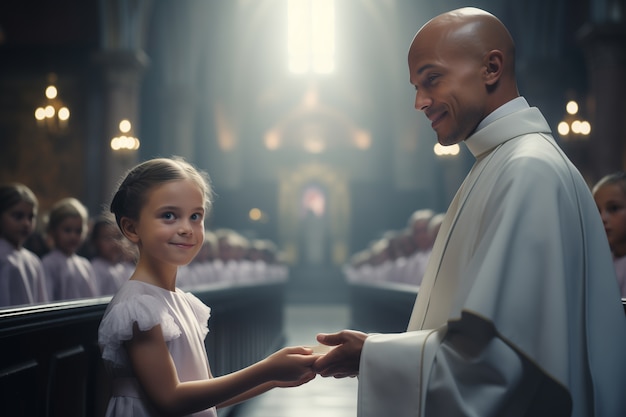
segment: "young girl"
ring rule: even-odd
[[[43,268],[39,257],[22,246],[33,232],[35,227],[38,204],[38,200],[32,191],[23,184],[14,183],[0,186],[0,307],[35,303],[48,301]]]
[[[234,404],[278,386],[296,386],[315,378],[311,366],[315,359],[311,349],[300,347],[285,348],[242,370],[215,379],[211,374],[204,344],[211,309],[193,295],[176,287],[177,268],[190,262],[199,251],[204,240],[204,220],[210,206],[210,188],[204,175],[182,159],[160,159],[146,161],[132,169],[121,184],[111,203],[111,209],[124,236],[138,246],[139,258],[134,273],[115,295],[106,310],[99,329],[99,342],[105,362],[113,377],[112,397],[107,408],[107,417],[120,416],[177,415],[216,416],[216,407]]]
[[[108,295],[113,295],[130,276],[133,271],[129,262],[125,262],[123,236],[116,224],[113,216],[107,215],[102,215],[94,223],[91,231],[90,242],[93,248],[95,254],[91,261],[98,287],[98,291],[101,296]]]
[[[618,172],[604,177],[593,187],[593,195],[601,215],[609,243],[610,248],[613,254],[614,264],[622,298],[626,298],[626,173],[622,172]]]
[[[52,240],[54,249],[43,257],[42,261],[48,284],[48,292],[51,300],[61,300],[94,297],[99,295],[95,278],[95,274],[90,262],[87,258],[81,256],[76,253],[84,241],[87,232],[88,212],[84,205],[75,198],[66,198],[59,201],[50,209],[48,223],[47,232]]]

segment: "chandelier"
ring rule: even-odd
[[[66,128],[70,117],[70,109],[60,100],[57,87],[55,86],[56,76],[51,74],[49,77],[49,83],[45,90],[45,99],[41,106],[37,107],[34,113],[38,126],[47,128],[51,132],[58,133]]]
[[[591,123],[580,116],[578,103],[574,100],[570,100],[566,105],[566,113],[562,121],[558,125],[557,129],[561,137],[565,140],[584,140],[588,139],[591,132]]]
[[[139,149],[140,145],[140,140],[132,135],[132,124],[128,119],[124,119],[120,121],[119,126],[120,135],[112,138],[110,142],[111,149],[114,151],[135,151]]]

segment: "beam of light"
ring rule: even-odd
[[[321,74],[328,74],[334,70],[335,38],[335,17],[334,0],[288,0],[288,31],[287,35],[288,65],[290,71],[295,74],[301,74],[311,71]]]
[[[311,50],[312,62],[314,72],[321,74],[326,74],[331,73],[334,69],[335,39],[334,23],[335,19],[334,6],[334,0],[315,0],[312,4]]]

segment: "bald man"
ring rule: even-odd
[[[439,15],[425,24],[414,37],[408,56],[411,85],[416,86],[415,108],[425,113],[442,146],[463,142],[477,160],[453,200],[441,225],[406,333],[370,335],[353,331],[317,335],[320,343],[336,347],[316,361],[315,368],[322,376],[359,376],[359,417],[377,416],[536,416],[615,417],[626,414],[626,325],[607,242],[595,204],[586,183],[555,142],[543,114],[519,96],[515,78],[514,43],[504,25],[494,16],[476,8],[464,8]]]

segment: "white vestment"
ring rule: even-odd
[[[359,417],[382,416],[529,416],[620,417],[626,413],[626,324],[606,236],[595,204],[586,183],[551,137],[549,126],[539,111],[526,105],[484,126],[465,141],[477,161],[451,203],[434,246],[406,334],[369,335],[362,350],[359,379]]]

